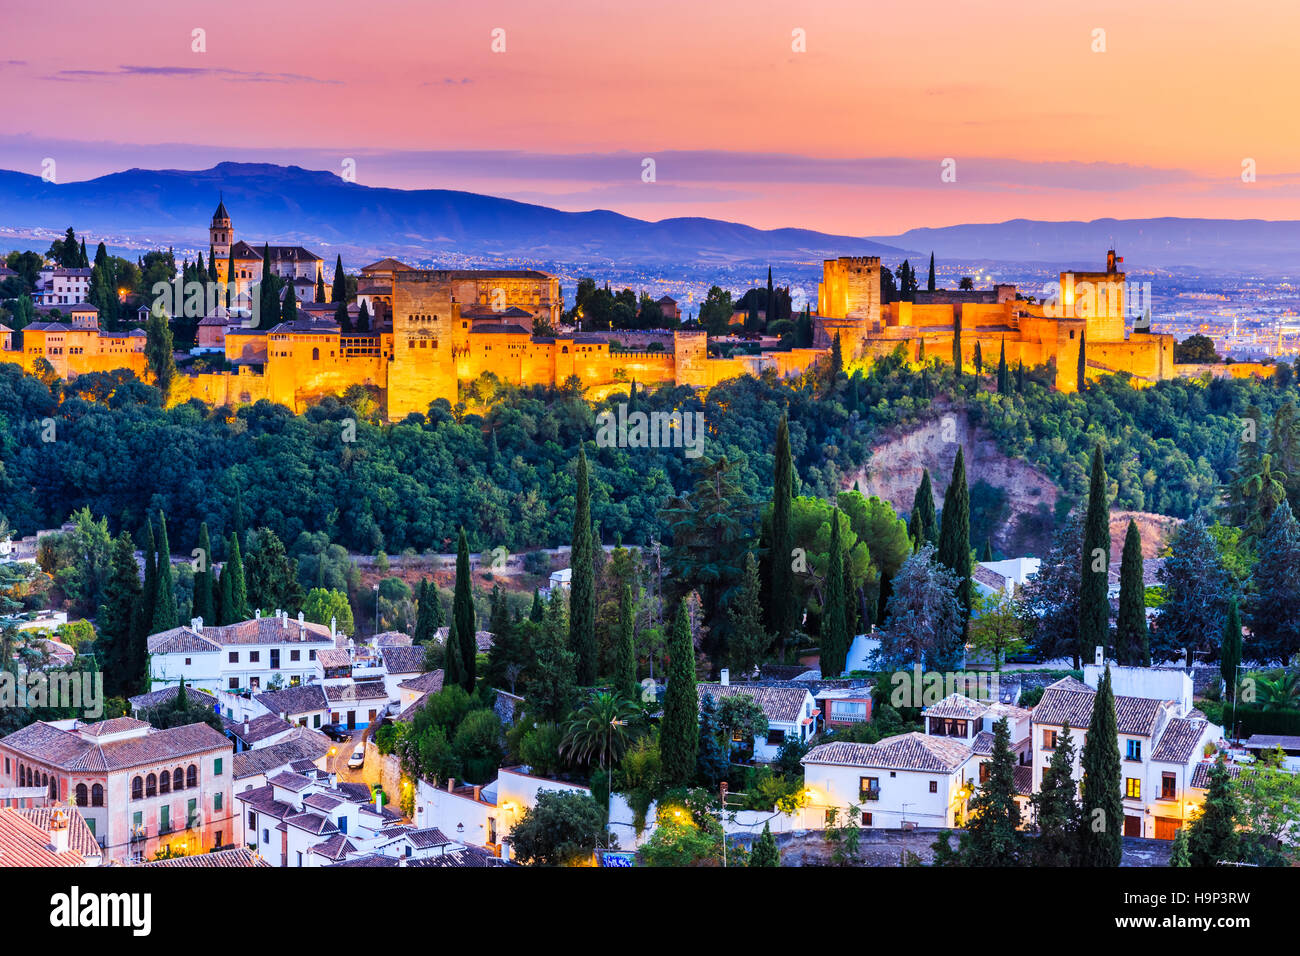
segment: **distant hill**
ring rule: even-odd
[[[939,258],[1083,265],[1104,261],[1105,250],[1114,248],[1135,267],[1164,269],[1191,268],[1199,271],[1245,273],[1256,272],[1293,273],[1300,264],[1300,221],[1187,219],[1171,218],[1051,222],[1019,219],[996,223],[913,229],[896,236],[873,237],[880,242],[926,253],[933,251]]]
[[[222,192],[238,236],[257,241],[270,239],[379,254],[420,254],[433,258],[441,253],[578,263],[607,259],[650,265],[683,262],[802,262],[841,255],[899,255],[901,251],[874,241],[793,228],[767,230],[706,218],[675,218],[653,223],[602,210],[574,213],[474,193],[448,190],[403,190],[351,184],[331,173],[267,164],[224,163],[202,171],[132,169],[81,182],[52,185],[33,175],[0,170],[0,220],[8,226],[62,230],[69,225],[91,234],[206,246],[208,224]]]

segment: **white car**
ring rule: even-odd
[[[364,745],[359,744],[353,751],[347,765],[348,769],[358,769],[362,768],[364,764],[365,754]]]

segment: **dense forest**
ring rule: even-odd
[[[141,530],[146,513],[166,512],[175,550],[188,551],[205,521],[218,541],[235,529],[267,527],[289,543],[304,532],[319,533],[355,552],[450,551],[462,524],[475,551],[502,546],[512,551],[569,543],[574,507],[573,462],[583,441],[591,461],[591,511],[606,543],[644,544],[667,537],[668,500],[690,488],[707,461],[727,458],[743,495],[755,501],[770,500],[773,438],[778,418],[788,411],[798,494],[826,497],[845,486],[880,431],[935,415],[934,402],[965,409],[1009,455],[1027,458],[1059,483],[1071,503],[1085,494],[1090,449],[1102,445],[1114,506],[1184,516],[1214,504],[1235,463],[1246,409],[1259,408],[1265,429],[1298,394],[1290,365],[1268,380],[1169,381],[1141,390],[1113,377],[1071,396],[1047,388],[1045,369],[1007,373],[1000,393],[992,373],[954,380],[951,366],[935,362],[919,371],[893,355],[849,374],[823,367],[790,382],[745,377],[721,384],[702,398],[688,388],[635,389],[631,410],[702,412],[709,430],[703,458],[691,460],[678,448],[596,448],[596,415],[623,397],[592,406],[574,389],[512,388],[488,379],[475,383],[455,408],[443,401],[399,423],[382,423],[372,396],[357,388],[341,400],[328,399],[301,416],[266,401],[241,409],[210,408],[194,401],[166,408],[157,389],[124,373],[85,375],[69,383],[22,374],[15,365],[0,366],[0,514],[19,535],[58,525],[79,507],[107,517],[112,530]],[[1292,416],[1288,434],[1262,437],[1281,445],[1274,464],[1295,481],[1300,428]]]

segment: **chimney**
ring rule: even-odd
[[[195,631],[201,632],[204,624],[203,618],[200,616],[194,619],[193,627]]]
[[[480,801],[481,787],[482,786],[476,785],[473,788],[473,797],[476,802]]]
[[[246,715],[243,721],[243,730],[245,738],[245,742],[247,742],[247,737],[249,733],[250,727],[250,721]]]
[[[52,816],[50,833],[51,847],[55,853],[63,853],[69,850],[69,825],[66,811],[60,808],[55,810]]]
[[[261,614],[260,608],[255,610],[255,619],[260,620]]]
[[[300,610],[297,615],[297,619],[300,626],[304,624],[305,618],[304,611]]]
[[[332,615],[330,625],[330,635],[332,640],[336,639],[337,618]]]
[[[724,668],[720,670],[720,684],[724,687],[729,686],[729,668]]]
[[[455,778],[448,778],[447,785],[447,789],[449,793],[454,792],[455,788]]]

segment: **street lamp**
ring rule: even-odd
[[[380,591],[379,584],[377,583],[372,586],[375,593],[375,634],[379,634],[379,607]]]

